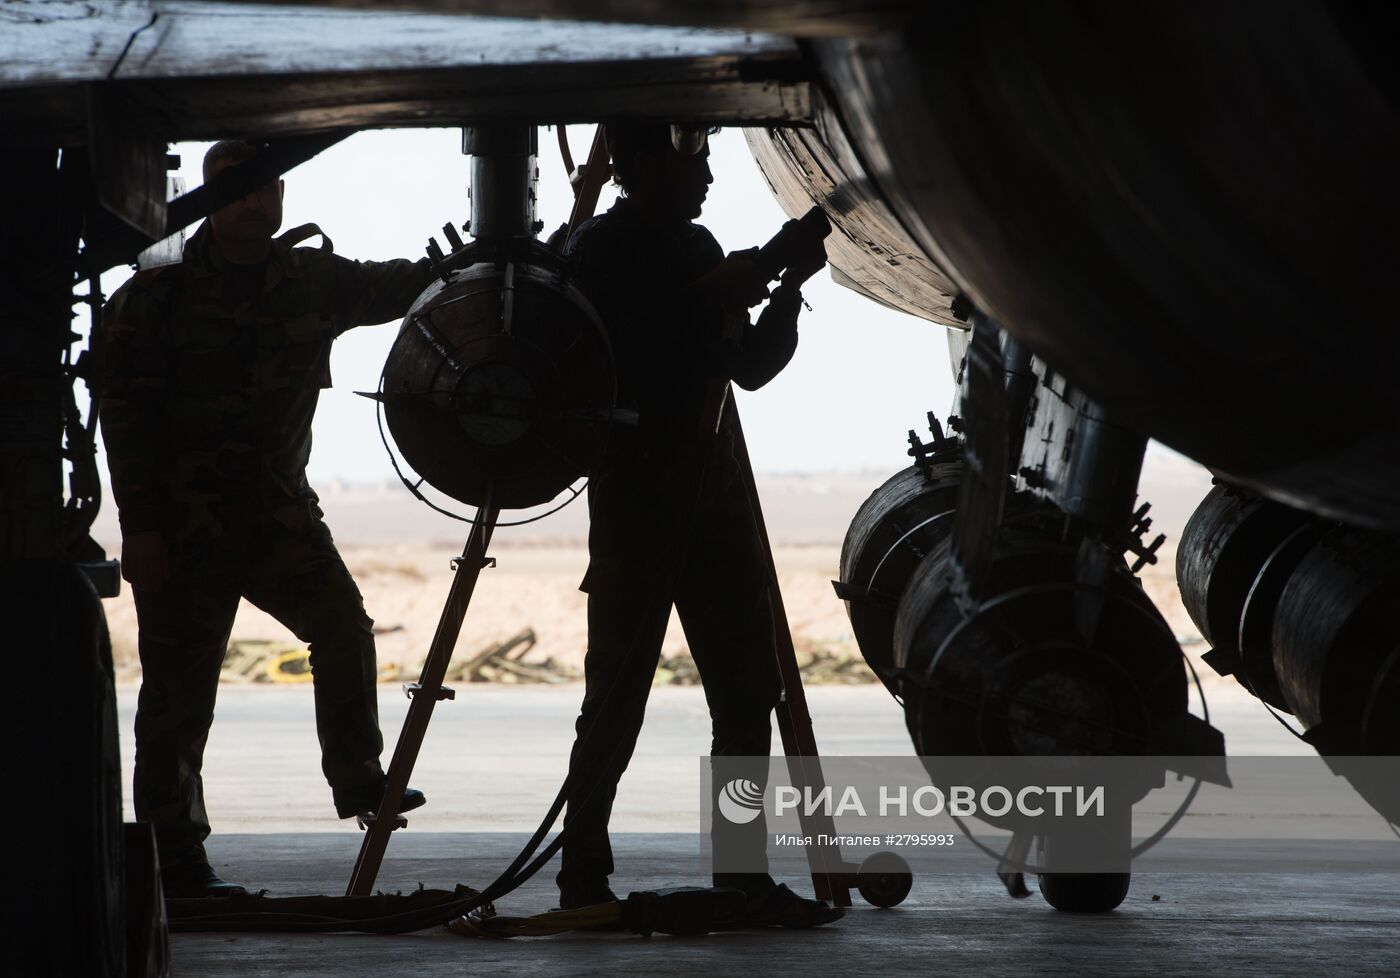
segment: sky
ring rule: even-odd
[[[944,417],[952,401],[953,387],[944,327],[887,309],[834,283],[825,269],[803,289],[811,310],[801,313],[799,349],[784,372],[758,392],[737,392],[755,470],[790,473],[872,470],[893,472],[907,464],[907,429],[924,427],[927,410]],[[355,259],[421,258],[427,239],[449,221],[459,227],[468,219],[468,158],[460,152],[460,129],[366,131],[356,134],[286,174],[284,229],[314,221],[332,239],[336,253]],[[313,486],[334,482],[375,483],[395,479],[377,435],[373,403],[352,393],[375,388],[398,323],[352,330],[337,340],[332,353],[333,390],[323,391],[313,430],[314,446],[308,473]],[[760,245],[787,220],[749,152],[742,130],[730,129],[711,137],[711,166],[715,179],[701,219],[728,251]],[[548,233],[567,219],[572,197],[556,142],[557,130],[540,130],[540,214]],[[186,189],[198,186],[205,143],[176,144]],[[569,126],[568,133],[575,160],[586,158],[593,126]],[[111,270],[102,280],[108,295],[132,273],[126,268]],[[617,190],[606,186],[598,209],[611,205]]]

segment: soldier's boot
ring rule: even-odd
[[[713,882],[716,887],[740,890],[746,896],[745,925],[750,928],[771,927],[804,928],[820,926],[840,919],[846,914],[844,909],[832,906],[823,900],[802,897],[783,884],[779,884],[767,873],[725,873],[714,875]]]
[[[164,896],[168,899],[218,898],[248,895],[248,891],[244,886],[221,879],[207,862],[200,860],[161,868],[161,879]]]
[[[338,818],[346,819],[365,814],[377,814],[384,798],[387,785],[387,776],[379,781],[353,786],[333,787],[333,798]],[[426,798],[422,791],[409,787],[404,790],[398,810],[399,815],[418,808],[426,804]]]

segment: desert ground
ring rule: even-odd
[[[382,678],[390,682],[412,677],[429,644],[451,580],[450,560],[461,551],[468,527],[422,507],[401,485],[352,486],[318,485],[327,519],[375,623]],[[567,679],[580,669],[586,646],[586,596],[577,589],[587,565],[587,513],[583,499],[555,514],[528,526],[499,528],[490,551],[498,564],[482,574],[453,657],[461,662],[529,630],[536,641],[521,657],[535,678]],[[837,577],[841,542],[855,509],[891,472],[760,475],[758,482],[795,645],[804,660],[820,659],[829,667],[821,671],[827,679],[874,681],[860,660],[844,609],[829,583]],[[1143,583],[1193,660],[1206,650],[1178,598],[1174,575],[1175,543],[1189,515],[1210,487],[1210,473],[1181,457],[1155,449],[1148,454],[1140,496],[1153,504],[1154,532],[1168,534],[1157,564],[1143,570]],[[135,610],[128,591],[105,604],[120,682],[138,680]],[[245,602],[235,625],[231,645],[246,650],[297,648],[296,638],[273,619]],[[94,537],[115,555],[120,546],[113,506],[105,506],[94,529]],[[663,650],[664,659],[685,658],[685,638],[674,619]],[[520,681],[522,672],[487,672],[499,681]],[[1205,668],[1203,681],[1219,681]]]

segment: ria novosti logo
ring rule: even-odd
[[[775,789],[775,817],[794,813],[805,816],[817,814],[827,817],[881,817],[936,816],[945,812],[954,817],[1003,817],[1014,810],[1019,816],[1034,819],[1049,815],[1059,818],[1070,814],[1072,805],[1074,817],[1105,817],[1105,786],[1061,785],[984,786],[980,789],[967,785],[954,785],[944,788],[924,784],[911,792],[907,785],[879,786],[878,807],[871,808],[853,784],[837,793],[830,784],[814,791],[811,787],[779,786]],[[718,794],[718,808],[725,819],[734,824],[745,824],[757,818],[764,808],[763,789],[752,780],[737,778],[727,782]]]
[[[757,818],[763,812],[763,791],[754,781],[740,778],[736,778],[724,785],[718,796],[718,807],[721,814],[730,822],[736,824],[745,824]]]

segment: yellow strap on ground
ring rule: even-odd
[[[266,675],[269,681],[284,684],[311,683],[313,676],[309,662],[309,650],[302,648],[288,649],[269,658],[266,667]],[[302,668],[288,668],[298,663]]]

